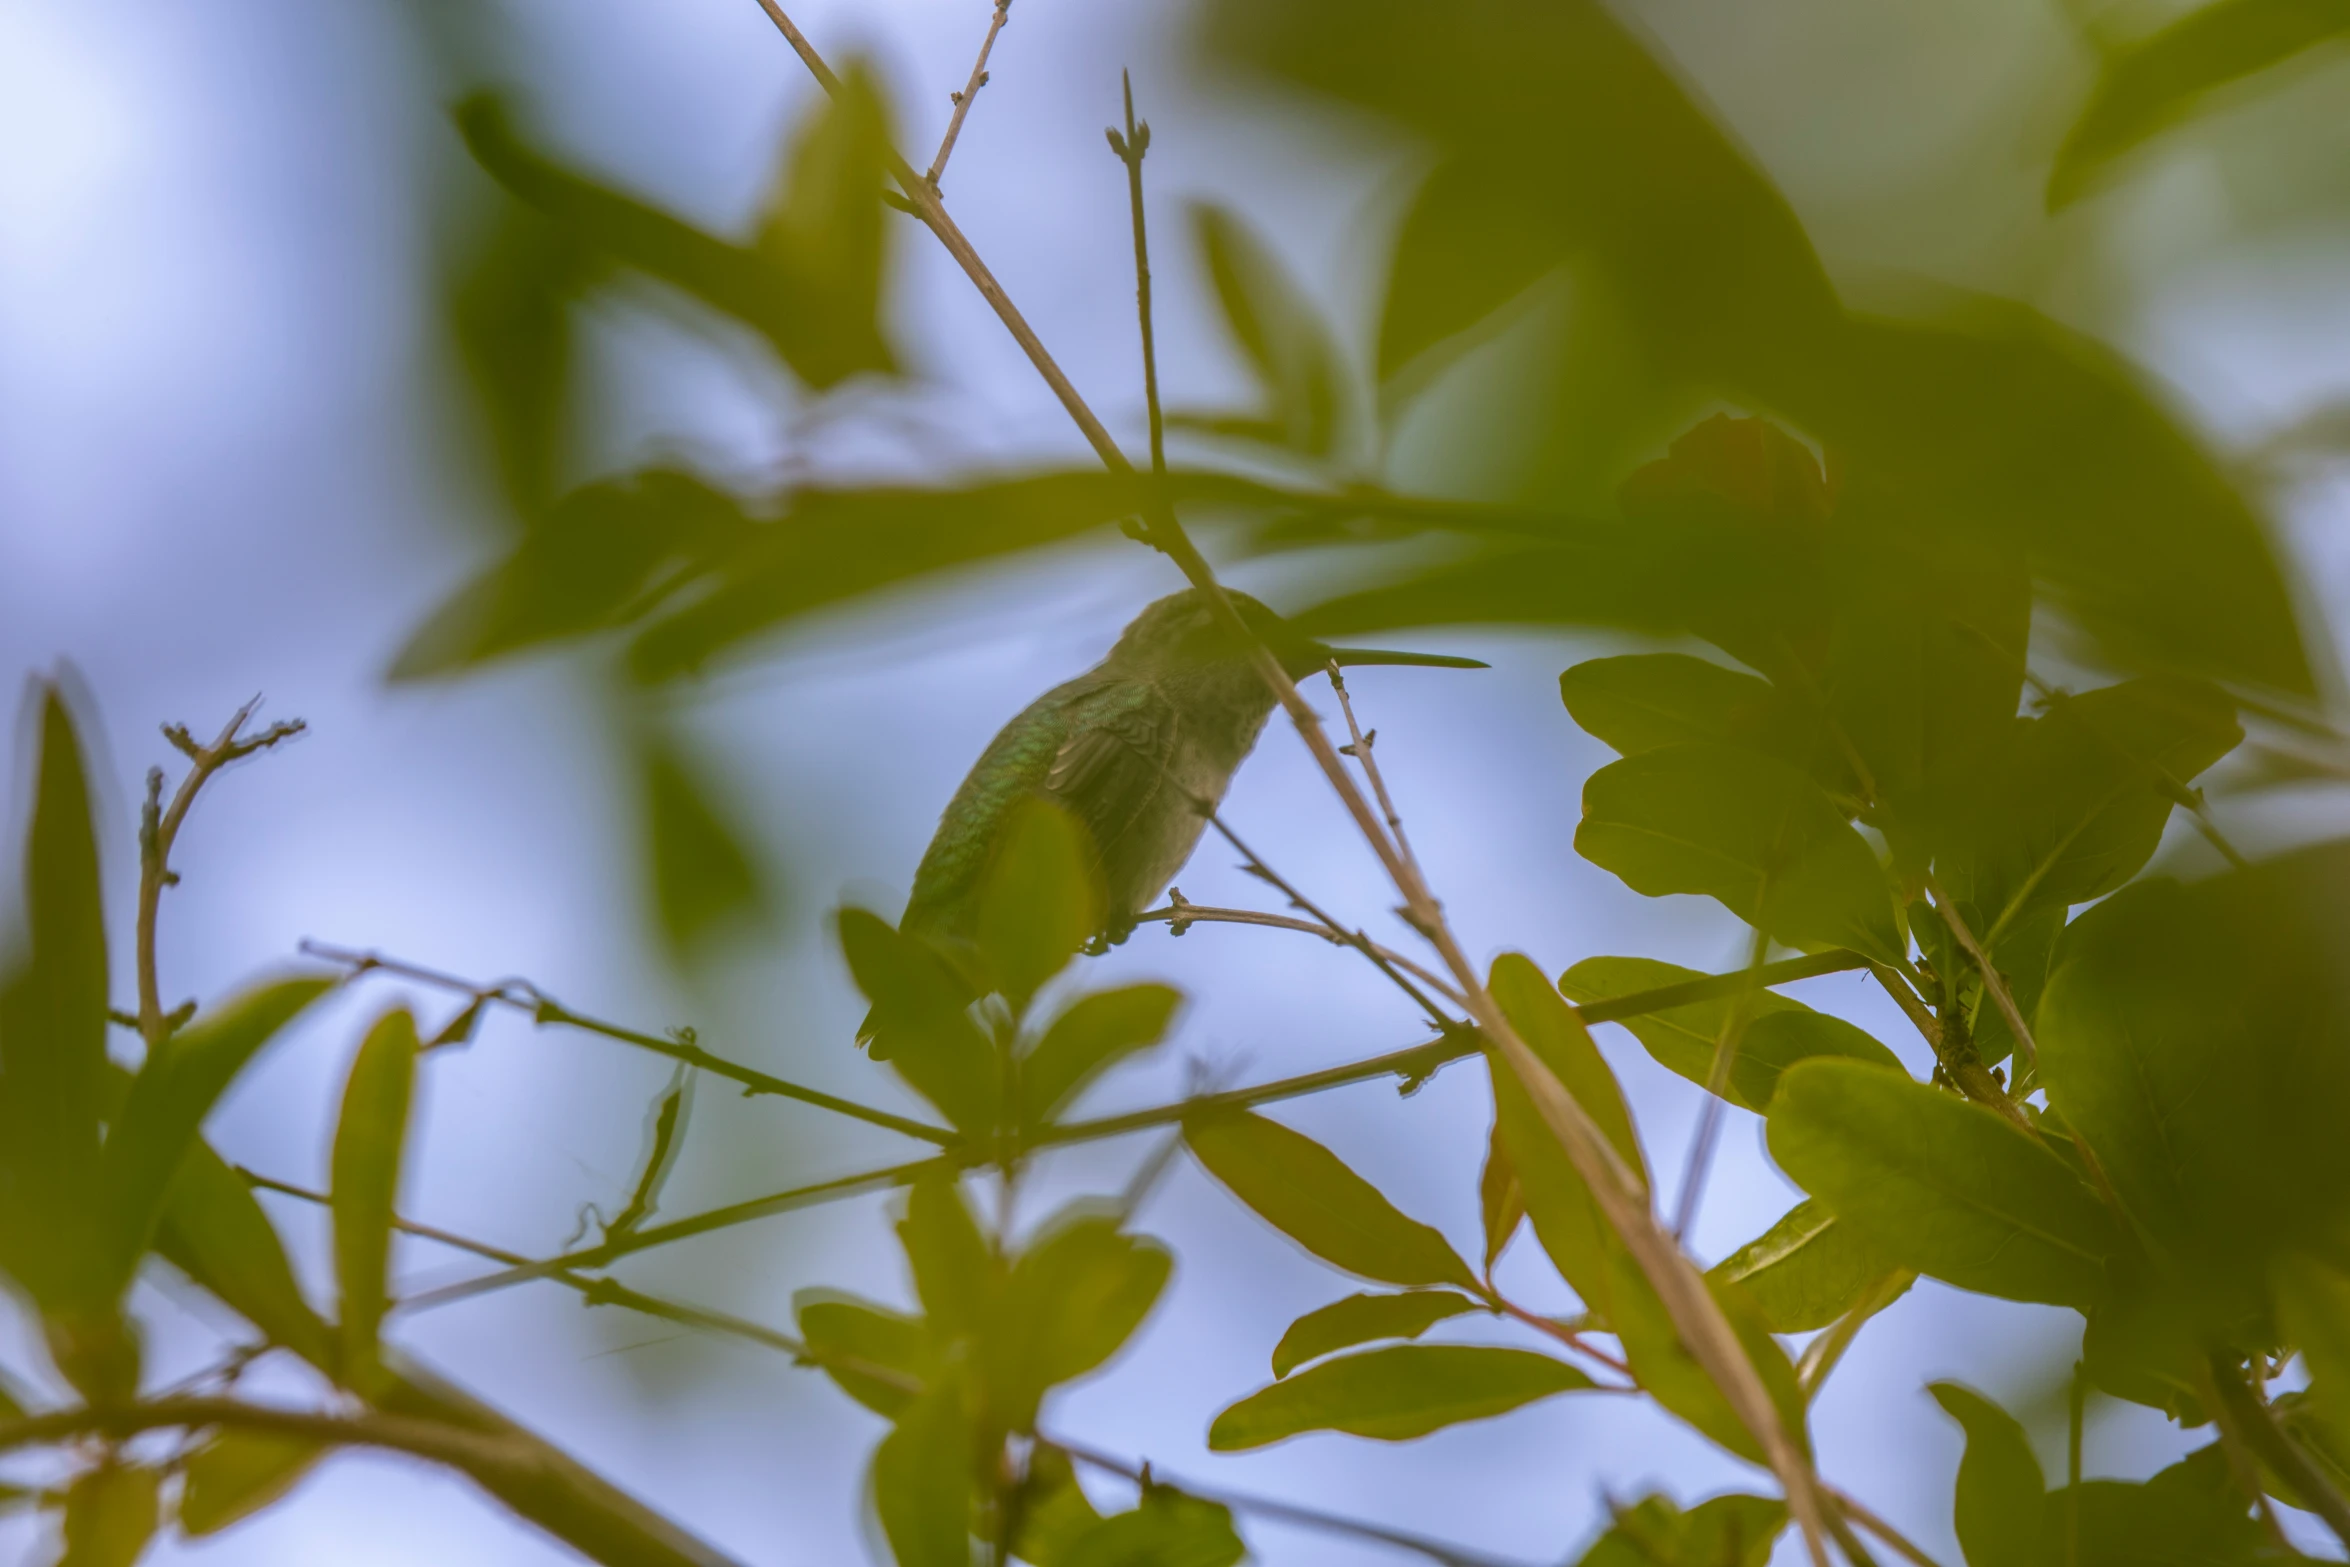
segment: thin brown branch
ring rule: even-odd
[[[1870,971],[1927,1041],[1946,1077],[1969,1099],[1988,1106],[2025,1131],[2033,1130],[2030,1121],[1969,1046],[1962,1051],[1949,1047],[1943,1027],[1905,980],[1886,965],[1871,962]]]
[[[208,744],[198,742],[184,725],[164,725],[163,736],[191,762],[167,806],[162,799],[164,775],[160,768],[149,769],[139,835],[141,876],[135,924],[135,964],[139,1003],[136,1026],[150,1050],[157,1048],[192,1010],[192,1006],[167,1014],[162,1007],[158,974],[157,939],[161,893],[179,879],[170,867],[171,853],[191,808],[206,785],[221,769],[303,732],[307,726],[299,719],[277,723],[251,736],[242,732],[262,700],[258,695],[239,708],[217,737]]]
[[[1486,1296],[1488,1303],[1504,1315],[1563,1345],[1618,1374],[1630,1378],[1633,1373],[1624,1361],[1592,1345],[1575,1330],[1559,1322],[1529,1311],[1495,1292]],[[1635,1386],[1607,1389],[1609,1391],[1636,1391]]]
[[[1507,1560],[1411,1533],[1285,1502],[1203,1486],[1169,1476],[1165,1470],[1149,1462],[1133,1463],[1041,1431],[1036,1440],[1074,1461],[1140,1485],[1162,1484],[1236,1512],[1371,1541],[1408,1551],[1449,1567],[1517,1567]]]
[[[479,1002],[493,1002],[527,1013],[541,1026],[564,1026],[612,1039],[742,1085],[750,1094],[765,1094],[794,1100],[943,1147],[960,1141],[957,1132],[816,1090],[715,1055],[699,1046],[689,1029],[669,1038],[648,1034],[573,1011],[523,980],[507,980],[486,986],[396,958],[305,940],[299,949],[307,955],[344,966],[354,978],[378,972],[467,995]]]
[[[1007,22],[1011,0],[996,0],[991,19],[964,90],[951,95],[953,112],[937,152],[923,178],[935,192],[961,132],[966,117],[979,92],[989,82],[988,59],[998,35]]]
[[[529,1445],[421,1419],[377,1413],[339,1414],[277,1407],[218,1397],[183,1397],[112,1406],[88,1406],[0,1422],[0,1452],[96,1435],[118,1440],[149,1430],[229,1427],[303,1438],[330,1445],[376,1447],[409,1453],[474,1472],[515,1474],[537,1469],[537,1455]]]
[[[1137,304],[1147,410],[1151,473],[1162,484],[1166,476],[1163,418],[1156,364],[1154,316],[1148,250],[1146,210],[1141,169],[1151,138],[1147,121],[1136,121],[1129,71],[1121,73],[1125,128],[1123,137],[1117,129],[1107,131],[1108,144],[1127,169],[1135,259]]]
[[[1759,988],[1750,983],[1733,1001],[1717,1035],[1698,1127],[1692,1141],[1677,1201],[1672,1233],[1685,1243],[1696,1216],[1719,1132],[1729,1075],[1754,1013]],[[1754,932],[1747,972],[1751,979],[1762,970],[1769,946],[1768,936],[1758,927]]]
[[[1325,672],[1336,695],[1350,735],[1350,744],[1340,748],[1341,753],[1355,759],[1371,785],[1387,828],[1401,856],[1417,876],[1420,868],[1403,827],[1401,817],[1386,787],[1375,757],[1376,729],[1366,732],[1359,724],[1344,681],[1341,667],[1334,658],[1326,665]]]
[[[1900,1297],[1917,1275],[1898,1269],[1878,1282],[1860,1301],[1805,1347],[1797,1366],[1798,1383],[1807,1401],[1814,1399],[1868,1321]]]
[[[1923,883],[1935,909],[1979,971],[1985,987],[2008,1024],[2016,1043],[2016,1070],[2012,1077],[2019,1094],[2038,1076],[2037,1044],[2005,979],[1956,907],[1944,894],[1930,873]]]
[[[1137,923],[1166,921],[1177,936],[1193,923],[1245,925],[1290,930],[1319,937],[1331,944],[1369,950],[1376,958],[1408,974],[1432,990],[1465,1009],[1465,1003],[1449,981],[1404,954],[1370,941],[1364,932],[1350,932],[1323,922],[1261,911],[1199,905],[1180,898],[1179,891],[1171,890],[1169,906],[1135,915]]]
[[[1825,1488],[1830,1503],[1854,1523],[1876,1537],[1915,1567],[1939,1567],[1932,1557],[1887,1522],[1845,1492],[1832,1488]]]

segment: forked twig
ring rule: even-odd
[[[2025,1093],[2038,1074],[2037,1044],[2006,981],[1961,914],[1929,873],[1923,882],[1933,906],[1981,974],[1985,989],[1993,998],[2015,1039],[2016,1069],[2012,1079],[2015,1095]]]
[[[1324,669],[1339,702],[1350,736],[1350,744],[1339,748],[1341,754],[1352,757],[1362,769],[1374,792],[1386,825],[1401,856],[1417,875],[1420,869],[1403,827],[1401,817],[1386,787],[1375,757],[1376,730],[1366,731],[1359,725],[1339,664],[1333,658]]]
[[[1245,925],[1289,930],[1316,936],[1335,945],[1359,948],[1368,938],[1361,931],[1349,932],[1320,921],[1260,911],[1200,905],[1181,898],[1179,889],[1171,889],[1169,906],[1135,915],[1137,923],[1166,922],[1177,936],[1194,923]],[[1382,945],[1371,943],[1373,953],[1465,1009],[1465,1002],[1450,982],[1415,960]]]
[[[989,81],[987,63],[998,34],[1007,23],[1011,0],[996,0],[989,26],[984,36],[965,88],[951,97],[954,108],[936,155],[924,176],[925,182],[936,191],[969,111],[979,92]]]

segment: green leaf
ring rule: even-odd
[[[1502,1125],[1497,1114],[1489,1139],[1479,1185],[1481,1225],[1484,1237],[1484,1263],[1489,1272],[1526,1218],[1525,1193],[1504,1141]]]
[[[804,246],[738,245],[702,231],[655,207],[596,182],[544,156],[516,135],[501,103],[477,96],[457,108],[458,126],[474,159],[515,197],[542,213],[582,247],[643,271],[755,331],[809,386],[822,390],[860,372],[891,373],[895,358],[878,331],[870,296],[877,283],[878,254],[861,270],[851,254],[856,239],[844,230],[838,259]],[[876,162],[862,190],[878,220],[882,172]],[[870,99],[862,111],[854,104],[833,112],[869,127]],[[870,130],[849,136],[871,156]]]
[[[418,1043],[411,1014],[402,1008],[386,1014],[370,1030],[356,1053],[346,1087],[331,1157],[335,1268],[339,1291],[341,1379],[362,1387],[378,1375],[380,1326],[389,1304],[388,1273],[394,1218],[414,1086]]]
[[[459,258],[444,282],[443,313],[473,391],[476,409],[512,515],[528,524],[539,520],[550,497],[569,411],[574,352],[571,308],[597,271],[592,257],[558,227],[516,205],[507,204],[470,255]]]
[[[917,1180],[910,1189],[905,1218],[896,1226],[920,1300],[935,1332],[948,1338],[984,1331],[993,1321],[1003,1285],[1003,1265],[973,1216],[958,1182],[952,1175],[936,1174]]]
[[[135,1079],[109,1134],[104,1153],[112,1258],[110,1273],[117,1291],[127,1287],[165,1209],[170,1189],[212,1107],[255,1055],[334,982],[330,978],[305,976],[272,982],[246,991],[178,1032],[153,1052]]]
[[[0,983],[0,1165],[7,1184],[0,1196],[0,1259],[52,1322],[53,1334],[71,1337],[95,1327],[76,1328],[69,1320],[107,1314],[102,1245],[105,1236],[100,1144],[106,1064],[108,965],[98,859],[84,761],[71,714],[57,685],[37,684],[38,717],[33,807],[22,860],[28,949]],[[130,1388],[88,1388],[90,1397],[128,1395]]]
[[[1928,1387],[1935,1399],[1966,1431],[1967,1443],[1956,1481],[1955,1527],[1968,1567],[2003,1567],[2032,1562],[2039,1544],[2046,1493],[2045,1479],[2020,1423],[1991,1400],[1955,1382],[1937,1382]]]
[[[1254,231],[1230,209],[1197,201],[1189,207],[1193,229],[1228,328],[1267,397],[1282,445],[1311,456],[1330,457],[1346,435],[1352,377],[1328,328],[1301,287]]]
[[[2052,211],[2079,197],[2112,160],[2204,110],[2206,95],[2336,40],[2350,29],[2350,11],[2329,0],[2217,0],[2192,11],[2110,59],[2083,112],[2060,148],[2049,178],[2046,202]]]
[[[2278,1561],[2219,1443],[2212,1443],[2140,1484],[2092,1480],[2077,1487],[2078,1548],[2070,1540],[2077,1488],[2060,1488],[2049,1496],[2044,1512],[2038,1551],[2028,1562],[2039,1567],[2143,1567],[2147,1564],[2183,1567],[2245,1567]]]
[[[1154,1047],[1166,1034],[1183,994],[1170,986],[1148,983],[1088,994],[1066,1007],[1019,1063],[1022,1120],[1032,1126],[1046,1123],[1103,1071],[1132,1054]]]
[[[1092,1371],[1111,1358],[1134,1334],[1159,1298],[1172,1272],[1173,1257],[1159,1242],[1123,1234],[1118,1218],[1075,1208],[1054,1219],[1026,1249],[1011,1269],[998,1326],[1009,1419],[1024,1426],[1044,1391]]]
[[[1761,1236],[1738,1249],[1709,1272],[1709,1278],[1739,1286],[1774,1333],[1799,1333],[1827,1327],[1864,1301],[1898,1267],[1816,1201],[1807,1200],[1794,1207]]]
[[[1789,1071],[1769,1114],[1768,1136],[1771,1155],[1796,1183],[1853,1228],[1856,1235],[1901,1265],[1973,1291],[2014,1299],[2088,1308],[2107,1292],[2106,1262],[2121,1244],[2112,1216],[2057,1154],[1992,1111],[1894,1074],[1853,1062],[1819,1059]]]
[[[1064,1553],[1039,1567],[1237,1567],[1247,1550],[1234,1528],[1228,1508],[1154,1484],[1146,1489],[1136,1509],[1100,1520],[1070,1542]]]
[[[898,1567],[971,1567],[970,1531],[973,1500],[972,1444],[960,1386],[950,1378],[929,1390],[906,1409],[876,1450],[872,1466],[872,1491],[878,1516]]]
[[[1766,1113],[1783,1072],[1804,1059],[1839,1056],[1902,1071],[1898,1057],[1862,1029],[1785,997],[1762,990],[1747,1003],[1752,1012],[1730,1067],[1724,1098],[1741,1108]],[[1723,997],[1613,1020],[1632,1033],[1659,1063],[1699,1086],[1710,1086],[1717,1042],[1728,1023],[1735,998]],[[1579,962],[1559,978],[1559,989],[1580,1005],[1709,977],[1695,970],[1647,959],[1596,956]]]
[[[1439,163],[1421,184],[1403,218],[1391,259],[1379,336],[1378,375],[1387,382],[1419,360],[1437,345],[1460,338],[1562,264],[1566,240],[1554,215],[1522,199],[1522,188],[1506,173],[1477,158],[1452,158]]]
[[[1474,1276],[1439,1232],[1400,1213],[1384,1196],[1318,1142],[1262,1117],[1242,1111],[1195,1115],[1184,1120],[1184,1138],[1201,1164],[1247,1206],[1311,1253],[1337,1267],[1371,1279],[1399,1285],[1474,1284]]]
[[[2309,1255],[2289,1255],[2278,1259],[2271,1269],[2271,1287],[2286,1340],[2297,1346],[2311,1378],[2309,1396],[2330,1423],[2339,1424],[2350,1412],[2350,1401],[2342,1396],[2350,1391],[2350,1275]]]
[[[1101,928],[1102,902],[1095,869],[1096,853],[1082,825],[1066,810],[1046,799],[1022,800],[1007,816],[979,894],[977,938],[997,986],[1018,1012],[1039,989],[1067,965],[1078,949]]]
[[[1590,1388],[1594,1384],[1578,1370],[1548,1356],[1516,1349],[1449,1345],[1401,1345],[1326,1360],[1263,1389],[1223,1411],[1212,1424],[1207,1441],[1212,1451],[1229,1452],[1264,1446],[1307,1431],[1329,1430],[1387,1441],[1406,1441],[1454,1424],[1499,1415],[1550,1395]]]
[[[887,1418],[896,1419],[937,1376],[938,1350],[923,1320],[832,1291],[811,1289],[797,1292],[792,1299],[795,1318],[814,1363],[853,1399]]]
[[[2227,1324],[2264,1316],[2267,1260],[2286,1250],[2334,1253],[2350,1203],[2350,1151],[2337,1131],[2350,1114],[2350,1009],[2343,1002],[2341,954],[2350,935],[2350,845],[2337,841],[2187,886],[2157,880],[2126,889],[2080,916],[2065,932],[2040,1006],[2037,1032],[2050,1103],[2097,1156],[2125,1206],[2173,1266],[2173,1285],[2195,1299],[2205,1334],[2235,1333]]]
[[[756,852],[702,764],[665,737],[650,733],[640,738],[638,754],[652,908],[660,934],[673,958],[686,959],[705,951],[715,937],[763,918],[772,908],[772,895]]]
[[[1903,957],[1888,881],[1868,845],[1815,782],[1786,764],[1758,753],[1728,746],[1689,743],[1627,757],[1592,774],[1584,789],[1584,815],[1575,837],[1578,851],[1649,897],[1683,893],[1708,894],[1775,939],[1799,948],[1848,947],[1888,962]]]
[[[1820,726],[1793,709],[1767,681],[1685,653],[1625,655],[1591,660],[1570,667],[1560,677],[1561,696],[1575,723],[1625,757],[1689,742],[1739,746],[1762,751],[1827,779],[1841,778],[1843,767],[1838,761],[1831,771],[1822,764]]]
[[[871,1054],[883,1060],[962,1131],[984,1131],[996,1124],[1002,1093],[1002,1074],[996,1053],[966,1013],[973,989],[934,948],[919,938],[902,934],[872,913],[853,908],[839,911],[838,930],[844,955],[860,989],[873,1004]]]
[[[890,223],[880,197],[889,180],[890,125],[878,82],[866,61],[852,60],[795,136],[780,183],[754,237],[753,248],[822,303],[800,327],[813,336],[793,362],[796,370],[819,388],[859,371],[893,372],[896,366],[879,324]]]
[[[201,1140],[184,1157],[171,1183],[155,1247],[161,1256],[260,1330],[271,1342],[282,1344],[313,1365],[328,1369],[333,1359],[333,1333],[310,1307],[294,1276],[280,1239],[246,1181]]]
[[[1951,896],[1979,911],[1977,934],[1993,952],[2020,920],[2037,910],[2089,901],[2119,888],[2152,857],[2183,786],[2235,747],[2243,737],[2230,699],[2209,683],[2173,677],[2148,677],[2066,698],[2015,735],[2007,759],[1981,797],[1977,818],[1960,829],[1963,846],[1948,860],[1944,882]]]
[[[1766,1463],[1761,1447],[1714,1380],[1686,1345],[1663,1302],[1631,1256],[1620,1249],[1610,1258],[1609,1325],[1616,1331],[1634,1379],[1660,1406],[1727,1450],[1753,1463]],[[1757,1308],[1736,1284],[1709,1278],[1708,1287],[1770,1397],[1782,1425],[1799,1451],[1809,1451],[1805,1396],[1794,1367]]]
[[[1014,1549],[1015,1557],[1036,1567],[1063,1567],[1066,1552],[1102,1518],[1076,1480],[1070,1459],[1062,1450],[1041,1444],[1033,1446],[1018,1499],[1018,1535]]]
[[[1477,1302],[1449,1291],[1419,1291],[1402,1294],[1355,1294],[1308,1313],[1293,1322],[1273,1351],[1271,1365],[1275,1379],[1285,1378],[1301,1364],[1341,1349],[1380,1339],[1415,1339],[1437,1322],[1481,1308]]]
[[[158,1528],[161,1475],[154,1469],[108,1462],[77,1476],[66,1491],[63,1529],[65,1548],[55,1567],[132,1567],[145,1553]]]
[[[1490,1062],[1498,1131],[1538,1239],[1562,1275],[1592,1311],[1605,1315],[1616,1241],[1583,1180],[1516,1075],[1505,1063]],[[1579,1021],[1530,961],[1517,954],[1504,954],[1489,971],[1489,989],[1521,1037],[1590,1116],[1629,1167],[1645,1181],[1645,1165],[1619,1086]]]
[[[327,1451],[319,1442],[271,1433],[230,1428],[222,1430],[187,1458],[178,1510],[179,1525],[186,1535],[198,1537],[218,1532],[285,1497]]]
[[[1685,1512],[1664,1495],[1649,1495],[1630,1507],[1615,1507],[1613,1525],[1580,1560],[1579,1567],[1765,1567],[1776,1539],[1786,1525],[1785,1505],[1776,1499],[1730,1493],[1714,1497]]]

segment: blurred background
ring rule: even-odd
[[[127,935],[140,776],[176,762],[157,724],[212,730],[254,692],[311,733],[216,784],[185,835],[162,942],[167,1005],[293,962],[304,937],[377,950],[481,980],[520,974],[569,1005],[877,1104],[909,1098],[851,1045],[860,1011],[827,921],[844,899],[895,914],[945,798],[997,727],[1037,692],[1091,664],[1173,568],[1109,531],[818,613],[654,689],[630,683],[613,646],[575,641],[435,679],[388,678],[421,622],[502,553],[548,493],[663,462],[754,492],[797,481],[936,480],[1088,460],[1065,416],[948,258],[897,216],[882,314],[904,375],[811,393],[744,329],[634,275],[580,278],[551,349],[571,393],[495,440],[480,345],[517,258],[509,203],[469,159],[450,106],[493,87],[536,148],[715,233],[746,232],[817,90],[752,0],[214,0],[206,5],[0,0],[0,669],[75,671],[110,790],[110,914]],[[2327,454],[2350,423],[2350,56],[2320,47],[2229,89],[2051,215],[2049,167],[2112,49],[2185,8],[2044,0],[1650,0],[1620,6],[1788,195],[1848,299],[1963,288],[2024,300],[2136,362],[2269,510],[2332,690],[2323,615],[2350,599],[2350,475]],[[1184,203],[1212,199],[1244,217],[1366,366],[1393,232],[1426,156],[1383,121],[1305,104],[1218,63],[1183,3],[1017,0],[942,186],[950,209],[1129,452],[1144,449],[1124,171],[1101,143],[1127,67],[1148,120],[1162,375],[1171,407],[1245,408],[1254,386],[1220,315]],[[1208,1419],[1254,1386],[1284,1325],[1348,1289],[1178,1161],[1139,1221],[1178,1250],[1176,1285],[1136,1345],[1051,1411],[1059,1431],[1185,1478],[1410,1527],[1526,1563],[1567,1559],[1618,1500],[1659,1488],[1690,1500],[1752,1478],[1650,1407],[1566,1399],[1399,1447],[1322,1434],[1242,1457],[1205,1452]],[[881,1422],[781,1356],[605,1311],[535,1284],[397,1321],[416,1353],[749,1562],[799,1567],[864,1557],[863,1467]],[[1366,670],[1352,684],[1423,859],[1475,956],[1521,948],[1551,972],[1592,953],[1640,953],[1719,971],[1744,958],[1742,927],[1710,903],[1643,900],[1572,853],[1580,780],[1606,756],[1558,708],[1557,671],[1624,642],[1594,633],[1441,630],[1410,641],[1491,660],[1490,673]],[[408,1215],[539,1255],[625,1201],[664,1063],[508,1013],[429,1065]],[[1816,1417],[1825,1472],[1946,1557],[1958,1433],[1921,1388],[1996,1361],[2057,1471],[2075,1318],[1922,1284],[1864,1334]],[[1330,948],[1276,931],[1146,928],[1084,977],[1167,977],[1192,996],[1175,1044],[1092,1091],[1102,1111],[1178,1095],[1194,1067],[1249,1082],[1416,1043],[1417,1019]],[[512,1564],[569,1559],[456,1482],[394,1457],[339,1456],[260,1519],[155,1561]],[[1354,471],[1440,494],[1584,500],[1617,450],[1652,456],[1674,429],[1626,429],[1562,458],[1597,387],[1497,406],[1469,373],[1433,388]],[[771,1219],[637,1259],[619,1275],[780,1327],[800,1286],[910,1298],[881,1196]],[[1406,1209],[1471,1246],[1489,1100],[1475,1072],[1456,1067],[1408,1098],[1368,1083],[1278,1112],[1353,1160]],[[894,1137],[705,1083],[664,1217],[910,1156]],[[990,17],[986,0],[810,0],[793,16],[834,62],[869,60],[910,158],[927,161]],[[360,1026],[401,987],[370,980],[277,1046],[211,1123],[223,1152],[266,1175],[321,1185],[334,1100]],[[1295,741],[1275,727],[1229,797],[1228,819],[1326,905],[1393,930],[1380,880]],[[1724,1256],[1794,1201],[1736,1111],[1693,1248]],[[1602,1029],[1659,1169],[1677,1168],[1702,1096]],[[2217,803],[2248,849],[2340,831],[2339,792],[2308,782]],[[2092,1403],[2087,1472],[2141,1478],[2193,1445],[2146,1409]],[[1135,1139],[1054,1154],[1022,1208],[1122,1185],[1152,1147]],[[201,1365],[224,1325],[148,1284],[158,1375]],[[1286,609],[1318,598],[1311,565],[1213,533],[1238,583]],[[1563,329],[1539,294],[1466,354],[1490,383]],[[1402,1558],[1244,1516],[1259,1558],[1300,1567]],[[1927,1064],[1883,998],[1847,974],[1796,988]],[[715,839],[710,877],[681,885],[659,858],[682,789]],[[1264,901],[1212,846],[1178,880],[1195,902]],[[405,1240],[398,1277],[412,1291],[477,1272],[467,1258]],[[1538,1304],[1566,1299],[1523,1240],[1502,1273]],[[321,1270],[324,1226],[291,1202],[271,1209]],[[42,1560],[37,1527],[0,1519],[0,1560]],[[1179,431],[1179,454],[1265,465]],[[2167,857],[2192,867],[2211,851],[2176,829]],[[457,1002],[411,991],[430,1024]]]

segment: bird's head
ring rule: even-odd
[[[1190,588],[1151,603],[1128,626],[1106,660],[1110,668],[1156,674],[1246,659],[1247,647],[1218,608],[1200,589]],[[1251,632],[1278,655],[1291,678],[1303,678],[1335,660],[1341,666],[1377,664],[1456,668],[1484,668],[1482,661],[1455,656],[1412,652],[1333,647],[1305,635],[1267,606],[1247,594],[1227,589],[1226,594]]]

